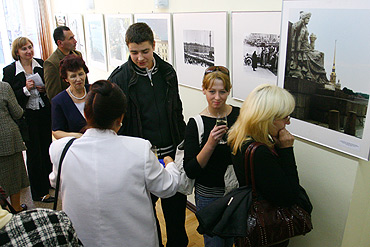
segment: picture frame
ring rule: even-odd
[[[107,71],[107,60],[105,32],[103,14],[85,14],[84,17],[85,33],[86,41],[87,59],[88,65],[93,67],[98,68],[104,71]]]
[[[58,13],[54,15],[55,19],[55,27],[63,26],[67,26],[67,15],[63,13]]]
[[[173,19],[174,37],[175,59],[176,68],[179,80],[179,84],[196,89],[202,89],[202,78],[207,67],[215,65],[228,67],[227,60],[228,62],[228,27],[227,12],[205,12],[201,13],[173,13]]]
[[[155,43],[155,50],[156,54],[160,56],[163,60],[171,64],[173,63],[173,53],[172,30],[172,22],[170,13],[153,13],[151,14],[134,14],[134,21],[135,23],[139,22],[143,22],[149,25],[153,31]]]
[[[291,119],[291,124],[287,127],[294,135],[307,140],[364,160],[369,160],[370,140],[370,121],[365,118],[369,113],[369,104],[370,85],[367,74],[370,68],[369,55],[367,51],[370,49],[368,42],[369,32],[364,32],[361,23],[368,23],[370,19],[370,3],[363,1],[354,1],[348,2],[340,0],[334,5],[329,1],[283,1],[281,39],[278,78],[278,85],[290,91],[296,100],[296,107]]]
[[[129,52],[127,46],[125,42],[125,35],[128,28],[133,22],[133,18],[132,14],[104,14],[105,19],[106,41],[107,45],[108,63],[109,68],[114,68],[121,65],[127,61],[129,56]]]
[[[85,61],[87,61],[86,52],[86,45],[85,40],[84,25],[83,18],[81,14],[68,14],[68,26],[74,35],[77,42],[76,49],[77,51],[81,52],[82,56]]]
[[[267,83],[277,85],[278,58],[279,52],[281,13],[276,11],[250,12],[231,12],[232,36],[232,81],[233,85],[232,90],[232,98],[243,101],[254,88],[261,84]]]

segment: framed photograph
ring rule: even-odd
[[[292,115],[291,125],[287,128],[294,134],[305,139],[365,160],[369,160],[370,138],[370,122],[367,118],[369,111],[368,107],[370,90],[368,72],[370,68],[370,42],[369,44],[370,34],[362,27],[370,22],[370,3],[363,1],[337,1],[334,6],[331,1],[283,1],[281,41],[278,78],[278,85],[285,88],[292,93],[296,100],[296,108]]]
[[[125,42],[125,35],[128,28],[133,22],[132,14],[105,14],[105,24],[106,36],[108,59],[109,67],[116,67],[121,65],[127,61],[129,54],[127,46]]]
[[[219,65],[227,67],[227,54],[228,49],[227,40],[227,12],[211,12],[207,13],[173,13],[174,40],[176,68],[180,84],[197,89],[201,89],[202,81],[205,69],[210,66]]]
[[[57,14],[55,14],[55,21],[56,27],[63,26],[67,26],[67,16],[65,14],[59,13]]]
[[[85,38],[84,29],[83,18],[81,14],[68,14],[68,26],[74,35],[77,42],[76,49],[78,51],[82,53],[82,56],[85,61],[87,61],[86,53],[86,49]]]
[[[232,97],[239,100],[244,100],[253,89],[259,85],[265,83],[277,85],[278,58],[279,54],[281,12],[231,12],[232,28],[232,76],[233,78]]]
[[[172,43],[172,31],[171,18],[171,14],[167,13],[162,14],[135,14],[134,19],[135,23],[139,22],[143,22],[149,25],[153,31],[154,35],[155,45],[155,52],[164,60],[172,64],[173,60]]]
[[[87,55],[87,59],[88,65],[107,71],[107,66],[105,34],[103,15],[101,14],[85,14],[84,17],[85,31],[86,43]]]

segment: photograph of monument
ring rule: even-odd
[[[184,30],[184,63],[189,64],[205,67],[214,66],[214,36],[212,31],[208,30]]]
[[[228,56],[227,33],[227,12],[206,12],[202,13],[175,13],[172,15],[173,23],[174,45],[174,52],[176,71],[178,76],[179,84],[189,87],[202,90],[202,80],[206,68],[215,65],[227,66]]]
[[[370,34],[362,31],[359,24],[370,22],[370,10],[305,9],[297,9],[291,12],[288,27],[284,87],[295,96],[297,105],[292,117],[353,136],[362,138],[369,98],[370,86],[368,74],[370,67],[369,55],[370,51],[368,42]]]

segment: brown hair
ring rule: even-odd
[[[126,111],[127,107],[127,103],[126,98],[122,90],[115,84],[107,80],[100,80],[92,84],[89,92],[86,99],[85,104],[84,113],[86,118],[87,124],[87,128],[110,129],[113,125],[115,120],[122,116]]]
[[[87,74],[89,71],[82,57],[78,56],[74,54],[70,54],[63,58],[60,62],[59,70],[60,74],[60,77],[65,80],[67,77],[67,71],[74,72],[78,71],[79,69],[83,68],[84,72]]]
[[[231,84],[229,75],[226,74],[220,71],[216,71],[209,73],[205,74],[203,79],[202,86],[203,89],[208,89],[212,87],[215,79],[220,79],[223,83],[223,85],[226,91],[229,92],[230,92],[232,86]]]
[[[32,46],[33,48],[33,42],[29,39],[26,37],[17,37],[12,43],[12,56],[15,61],[18,61],[19,59],[18,50],[27,44],[28,41]]]

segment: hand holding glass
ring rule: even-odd
[[[218,115],[218,117],[216,119],[216,126],[226,125],[227,127],[227,118],[226,116],[222,116]],[[226,135],[224,135],[220,141],[219,140],[218,144],[225,144],[227,143],[226,139]]]

